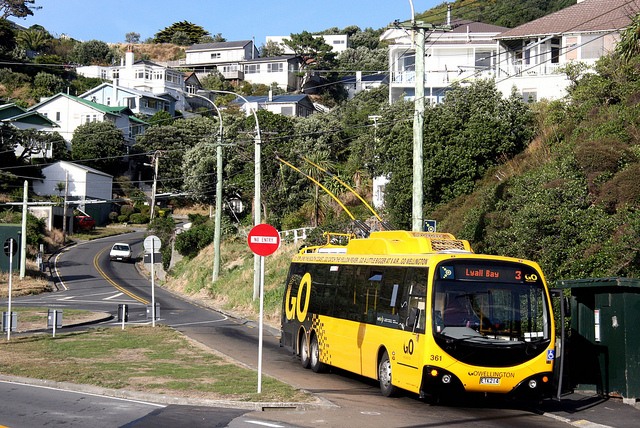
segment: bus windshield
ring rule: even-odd
[[[441,262],[436,271],[433,294],[432,317],[434,334],[453,339],[484,342],[488,340],[518,342],[535,342],[549,340],[550,333],[549,312],[544,285],[539,273],[530,266],[511,262],[503,262],[463,260]]]

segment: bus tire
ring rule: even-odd
[[[300,352],[301,364],[303,368],[307,369],[310,367],[311,361],[309,353],[309,347],[308,342],[306,339],[306,335],[302,333],[300,340]]]
[[[316,335],[313,335],[310,342],[309,352],[310,360],[310,366],[314,373],[319,373],[325,371],[325,364],[321,363],[319,357],[319,346]]]
[[[398,391],[398,388],[392,384],[392,369],[391,364],[388,353],[385,349],[378,366],[378,378],[380,383],[380,387],[382,395],[386,397],[391,397],[397,395]]]

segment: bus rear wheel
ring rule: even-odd
[[[397,394],[398,388],[392,385],[392,369],[388,353],[389,352],[385,351],[380,360],[378,367],[378,376],[380,384],[380,388],[383,395],[387,397],[391,397]]]
[[[317,338],[314,334],[311,339],[309,351],[310,351],[310,365],[313,372],[317,373],[321,372],[325,370],[325,366],[319,359],[319,346]]]
[[[306,335],[302,335],[301,339],[300,340],[300,350],[301,364],[303,368],[307,369],[310,367],[311,359],[310,359],[308,342],[306,339]]]

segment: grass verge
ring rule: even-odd
[[[240,366],[215,354],[211,350],[200,346],[167,326],[128,326],[123,330],[119,328],[99,328],[77,333],[57,334],[55,338],[48,335],[29,336],[0,340],[0,373],[31,378],[59,381],[167,395],[207,399],[221,399],[241,401],[288,402],[311,402],[314,397],[277,380],[262,376],[262,394],[257,394],[257,372]]]

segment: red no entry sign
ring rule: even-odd
[[[280,237],[278,231],[273,226],[266,224],[259,224],[251,229],[248,238],[248,243],[251,250],[256,254],[262,256],[272,255],[278,248],[280,244]]]

